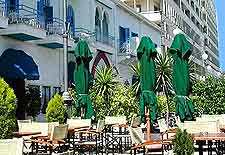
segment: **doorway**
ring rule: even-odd
[[[24,120],[25,118],[25,109],[26,103],[24,103],[25,95],[25,80],[23,79],[5,79],[5,80],[9,85],[12,89],[13,88],[15,94],[17,99],[17,103],[16,118],[19,120]]]

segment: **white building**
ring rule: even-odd
[[[95,55],[95,59],[93,62],[92,73],[96,72],[95,71],[95,66],[100,66],[103,64],[112,66],[116,67],[123,83],[126,80],[131,80],[131,75],[126,61],[124,61],[127,55],[135,56],[134,48],[138,45],[138,41],[142,36],[147,35],[151,37],[154,42],[158,45],[160,45],[160,29],[158,25],[148,20],[143,16],[139,14],[132,8],[126,5],[118,0],[90,0],[86,1],[80,0],[75,1],[71,1],[72,6],[75,8],[76,12],[75,17],[76,21],[77,35],[86,33],[87,36],[89,31],[90,35],[89,39],[90,43],[90,46]],[[129,42],[133,42],[130,45]],[[79,29],[81,30],[79,34]]]
[[[140,14],[146,17],[150,21],[154,22],[160,26],[161,26],[162,46],[169,47],[174,36],[173,30],[177,28],[181,29],[186,35],[188,39],[193,45],[193,58],[192,58],[195,63],[200,75],[204,73],[207,67],[209,70],[209,72],[215,75],[220,71],[219,57],[218,44],[218,37],[217,18],[214,0],[122,0],[124,3],[133,8]],[[205,52],[207,55],[204,59],[201,57]],[[206,58],[208,59],[204,60]]]
[[[63,73],[63,40],[62,36],[63,30],[63,0],[0,0],[0,76],[4,77],[10,84],[14,88],[18,98],[22,98],[24,94],[25,85],[33,85],[39,87],[41,91],[43,104],[47,103],[56,92],[63,91],[64,80]],[[96,67],[104,65],[107,66],[113,66],[120,76],[123,83],[126,80],[131,80],[131,74],[126,63],[135,58],[135,49],[138,44],[138,39],[145,35],[149,35],[156,44],[160,46],[160,27],[135,11],[135,10],[118,0],[68,0],[67,22],[70,22],[70,35],[68,47],[69,51],[69,79],[71,80],[73,76],[72,71],[75,63],[73,55],[73,50],[76,45],[74,42],[81,38],[85,38],[88,42],[94,56],[90,66],[91,72],[95,74]],[[127,56],[132,57],[127,61]],[[24,111],[23,108],[19,110]]]

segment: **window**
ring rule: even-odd
[[[138,37],[138,34],[133,32],[131,32],[131,37]]]
[[[74,10],[72,6],[70,4],[67,9],[67,22],[70,23],[70,33],[74,38],[75,34],[75,19]]]
[[[95,26],[96,36],[96,40],[99,41],[101,40],[101,25],[100,12],[98,8],[96,8],[95,17]]]
[[[155,5],[154,6],[154,11],[159,11],[159,7]]]
[[[109,32],[108,31],[109,21],[107,13],[105,11],[103,18],[102,24],[103,28],[103,41],[107,43],[108,43]]]
[[[137,11],[137,12],[141,12],[142,11],[141,6],[142,5],[136,5]]]
[[[61,88],[59,87],[53,87],[53,97],[57,92],[59,94],[61,92]]]
[[[46,113],[46,109],[49,101],[50,101],[51,94],[51,90],[49,86],[43,86],[42,91],[43,104],[42,105],[42,113],[46,114],[44,113]]]
[[[120,47],[120,52],[122,53],[126,53],[128,49],[127,47],[130,36],[130,33],[129,28],[125,28],[120,26],[119,29],[119,33]]]

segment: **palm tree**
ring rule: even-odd
[[[96,74],[95,83],[93,88],[94,92],[98,92],[97,93],[96,95],[100,96],[104,96],[107,102],[109,98],[112,93],[115,86],[115,84],[119,83],[115,80],[115,79],[113,75],[113,71],[112,68],[102,67],[103,68],[98,68],[96,72]]]
[[[159,92],[163,92],[166,97],[167,101],[167,106],[166,104],[167,112],[167,117],[166,115],[167,123],[167,127],[169,123],[169,93],[172,89],[172,59],[167,52],[163,52],[162,54],[158,54],[157,58],[156,59],[156,74],[157,78],[156,85],[156,90]]]
[[[140,65],[141,64],[138,63],[130,65],[130,70],[132,71],[133,75],[133,76],[135,79],[135,80],[132,87],[134,92],[135,92],[135,93],[137,97],[140,90]]]

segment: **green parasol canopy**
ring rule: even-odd
[[[176,35],[172,44],[169,50],[169,52],[172,56],[173,60],[173,72],[172,77],[173,75],[173,81],[172,79],[174,89],[176,94],[175,100],[176,106],[176,114],[180,116],[181,121],[187,120],[191,120],[194,110],[193,104],[191,102],[188,97],[189,93],[190,84],[189,77],[189,66],[188,62],[189,58],[192,53],[192,47],[190,43],[189,43],[184,35],[185,34],[180,34]]]
[[[155,64],[154,60],[157,55],[157,51],[155,47],[155,45],[149,37],[142,37],[140,44],[137,50],[137,56],[140,63],[140,84],[141,88],[140,105],[140,113],[142,121],[143,122],[145,122],[145,107],[146,105],[149,109],[150,113],[151,123],[153,123],[156,121],[157,113],[157,107],[158,109],[157,103],[157,99],[155,93],[156,81],[156,77]]]
[[[75,79],[75,83],[76,89],[78,96],[78,98],[76,102],[76,107],[79,108],[83,108],[84,110],[84,117],[87,119],[89,119],[93,117],[94,115],[94,113],[90,96],[88,95],[89,89],[89,83],[91,79],[90,77],[89,67],[89,63],[92,59],[92,54],[90,50],[86,41],[82,40],[78,42],[78,43],[74,53],[76,59],[75,76],[74,74]]]

